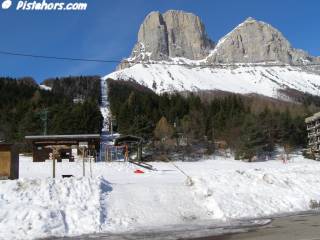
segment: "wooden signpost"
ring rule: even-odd
[[[56,176],[56,161],[60,156],[60,155],[59,151],[63,149],[69,149],[69,147],[65,145],[50,145],[45,147],[48,148],[52,150],[52,153],[49,153],[49,159],[52,160],[53,165],[52,166],[52,177],[55,178]]]
[[[83,177],[85,177],[85,151],[88,147],[88,142],[79,142],[79,148],[82,154],[83,168]]]

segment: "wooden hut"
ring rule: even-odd
[[[59,154],[58,158],[58,162],[62,161],[62,159],[67,159],[72,162],[80,152],[82,147],[85,146],[87,154],[94,156],[99,152],[100,140],[100,134],[78,134],[76,135],[48,135],[26,136],[25,139],[32,145],[33,157],[33,162],[42,162],[50,158],[53,153],[53,149],[57,150]]]
[[[14,145],[12,144],[4,143],[0,143],[0,180],[9,179],[18,179],[19,175],[19,156]]]

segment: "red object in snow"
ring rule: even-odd
[[[134,173],[139,174],[145,173],[141,170],[139,169],[137,170],[135,170]]]

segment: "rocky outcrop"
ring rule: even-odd
[[[181,57],[194,60],[204,59],[214,47],[213,43],[207,36],[204,26],[199,17],[193,14],[180,11],[170,10],[163,14],[156,12],[149,13],[140,27],[138,35],[138,41],[136,44],[128,61],[133,62],[156,60],[168,60],[175,57]],[[127,66],[123,64],[120,68]]]
[[[135,47],[132,54],[132,58],[137,58],[137,60],[143,60],[149,58],[155,60],[163,60],[168,58],[169,54],[167,28],[162,15],[158,12],[151,12],[145,19],[140,28],[138,35],[138,42]]]
[[[206,33],[205,28],[199,17],[193,14],[179,11],[170,10],[163,14],[164,22],[166,23],[168,40],[169,57],[182,57],[187,58],[193,60],[197,60],[205,58],[209,53],[214,46],[213,42],[209,39]]]
[[[307,62],[314,61],[315,59],[302,50],[292,48],[290,43],[288,41],[282,34],[282,33],[270,25],[252,18],[247,19],[219,41],[214,51],[208,59],[208,63],[246,63],[269,62],[278,62],[292,64],[304,63]]]

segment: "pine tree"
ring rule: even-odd
[[[260,127],[258,122],[257,121],[256,122],[254,117],[249,115],[245,120],[244,124],[241,131],[241,135],[240,139],[241,143],[237,153],[238,158],[242,159],[246,159],[250,161],[254,156],[258,156],[268,149],[266,149],[268,140],[267,136]]]

